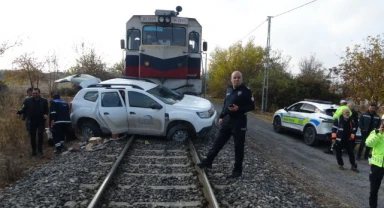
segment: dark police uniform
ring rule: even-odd
[[[241,85],[235,89],[231,86],[227,88],[226,97],[224,101],[224,105],[221,113],[219,117],[224,120],[220,129],[219,134],[208,154],[206,159],[199,164],[200,167],[211,167],[212,162],[219,152],[230,138],[233,134],[234,139],[235,149],[235,163],[233,173],[241,175],[242,171],[242,164],[244,156],[244,149],[245,135],[247,128],[247,118],[246,113],[255,109],[254,100],[251,90],[243,85]],[[229,108],[232,104],[237,105],[239,109],[236,111],[230,111]]]
[[[71,122],[69,111],[69,107],[67,103],[59,98],[55,97],[55,99],[51,101],[50,114],[50,121],[54,120],[53,133],[54,141],[57,152],[61,152],[62,147],[64,142],[64,140],[67,134],[67,129]]]

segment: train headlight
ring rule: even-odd
[[[170,17],[166,17],[165,20],[166,23],[170,23],[171,20]]]
[[[148,67],[149,65],[149,61],[145,61],[144,65]]]
[[[159,22],[162,23],[164,22],[164,17],[162,16],[159,17]]]

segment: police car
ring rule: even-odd
[[[278,110],[274,114],[272,123],[274,131],[278,133],[282,133],[285,130],[295,131],[303,134],[304,141],[306,144],[311,146],[316,145],[319,140],[328,140],[331,135],[331,130],[334,120],[332,116],[339,106],[327,101],[312,100],[306,99],[304,101],[298,102],[286,108]]]
[[[83,87],[76,95],[71,103],[71,115],[72,125],[80,130],[83,139],[88,139],[94,136],[99,136],[103,133],[122,134],[122,133],[142,135],[163,136],[176,141],[182,141],[189,137],[199,136],[203,136],[207,134],[215,124],[217,119],[217,113],[210,101],[200,97],[188,95],[181,95],[163,86],[154,83],[149,80],[133,78],[116,78],[100,82],[100,79],[87,75],[73,75],[54,82],[70,82],[78,84]]]

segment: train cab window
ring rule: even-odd
[[[128,50],[139,50],[139,49],[141,42],[141,34],[140,30],[136,29],[129,29],[127,33],[127,38]]]
[[[143,27],[143,38],[142,43],[145,45],[157,45],[176,46],[186,46],[186,29],[182,27],[167,27],[157,26],[147,25]]]
[[[189,35],[189,52],[192,53],[199,53],[199,33],[195,32],[190,32]]]

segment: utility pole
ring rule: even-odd
[[[269,60],[270,42],[270,36],[271,20],[272,16],[268,16],[268,30],[267,41],[266,50],[266,54],[264,62],[264,78],[262,96],[262,102],[261,109],[262,111],[266,111],[267,109],[268,89],[268,85],[269,67],[270,65]]]

